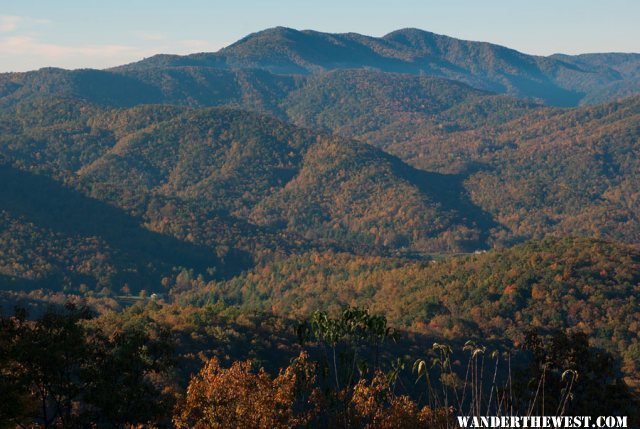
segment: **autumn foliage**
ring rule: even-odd
[[[407,395],[398,396],[394,394],[389,380],[381,371],[369,380],[363,378],[353,386],[346,387],[338,392],[321,389],[316,374],[318,366],[310,362],[307,354],[303,352],[273,379],[263,368],[256,371],[250,361],[234,362],[230,368],[222,368],[217,358],[210,359],[198,374],[191,379],[185,400],[178,405],[173,421],[177,428],[211,429],[216,428],[240,428],[257,429],[302,427],[311,426],[315,427],[392,428],[404,428],[423,427],[433,420],[435,414],[428,406],[420,407]]]
[[[178,429],[187,428],[201,429],[216,428],[287,428],[303,425],[306,421],[305,416],[294,409],[297,390],[300,379],[295,366],[290,366],[273,379],[263,368],[255,372],[250,361],[235,362],[227,369],[221,367],[217,358],[211,358],[199,373],[191,379],[187,391],[186,399],[178,407],[173,422]],[[304,366],[305,355],[301,355],[299,359]]]

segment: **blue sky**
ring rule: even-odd
[[[409,0],[384,1],[378,0],[355,1],[343,0],[278,0],[274,1],[240,0],[231,1],[215,0],[159,0],[153,1],[131,0],[40,0],[0,0],[0,71],[23,71],[48,66],[71,68],[89,67],[102,68],[130,62],[159,53],[188,53],[218,50],[249,33],[277,25],[331,32],[355,32],[376,36],[404,27],[414,27],[469,40],[481,40],[508,46],[527,53],[544,55],[559,52],[572,54],[590,52],[640,52],[640,0]]]

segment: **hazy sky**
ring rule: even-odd
[[[392,1],[370,0],[279,0],[275,1],[241,0],[159,0],[153,1],[131,0],[40,0],[0,0],[0,71],[22,71],[48,66],[71,68],[89,67],[102,68],[130,62],[159,53],[187,53],[218,50],[249,33],[277,25],[330,32],[356,32],[379,37],[398,28],[414,27],[469,40],[481,40],[508,46],[532,54],[603,52],[640,52],[640,0],[400,0]]]

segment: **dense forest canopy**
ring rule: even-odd
[[[255,419],[254,427],[383,427],[448,426],[453,405],[459,413],[478,414],[481,406],[522,410],[559,408],[569,413],[632,413],[640,383],[640,193],[640,55],[607,54],[531,56],[500,46],[454,39],[415,29],[402,29],[380,38],[277,28],[252,34],[218,52],[182,56],[162,55],[108,70],[44,69],[0,76],[0,390],[11,402],[0,404],[0,428],[35,422],[46,427],[116,426],[232,427]],[[463,372],[486,370],[497,374],[488,386],[470,380],[477,395],[452,404],[445,401],[469,383]],[[122,393],[128,405],[108,394],[118,380],[136,385]],[[538,400],[535,386],[545,378],[547,399]],[[51,354],[51,361],[32,355],[34,344]],[[259,400],[264,407],[246,408]]]

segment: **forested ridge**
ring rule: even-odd
[[[3,170],[7,176],[5,222],[14,230],[34,230],[34,235],[69,232],[71,222],[93,221],[99,200],[112,206],[112,220],[143,228],[200,246],[217,249],[207,263],[196,263],[202,273],[208,268],[232,274],[269,255],[316,247],[382,255],[472,251],[549,234],[584,235],[637,243],[638,227],[636,202],[638,100],[634,99],[567,111],[521,106],[523,110],[514,120],[515,109],[497,126],[485,121],[483,127],[444,131],[434,124],[455,107],[424,98],[433,126],[409,128],[421,138],[381,147],[400,156],[396,158],[361,141],[386,130],[367,131],[356,140],[301,128],[270,117],[226,108],[200,109],[154,105],[115,110],[80,101],[50,99],[5,109],[1,143],[4,155]],[[67,215],[49,215],[52,207],[69,208],[63,201],[74,198],[76,208]],[[48,223],[42,226],[30,219],[37,208],[42,212],[36,219]],[[89,237],[103,234],[88,225],[85,235]],[[215,260],[228,254],[228,270]],[[168,265],[189,268],[190,263],[175,263]],[[5,274],[20,273],[18,265]],[[390,124],[397,129],[399,122],[391,117]],[[486,100],[481,93],[469,96]],[[43,275],[23,276],[32,280]],[[376,87],[388,88],[384,81]]]
[[[608,54],[531,56],[496,45],[459,40],[414,29],[399,30],[380,38],[277,28],[250,35],[220,51],[182,56],[163,55],[108,70],[47,70],[0,74],[0,397],[0,426],[96,427],[449,427],[456,414],[506,413],[507,407],[519,414],[555,409],[567,414],[636,415],[640,375],[640,216],[638,54]],[[115,383],[129,383],[121,398],[114,397]],[[39,346],[50,359],[33,352]]]
[[[180,294],[180,301],[195,304],[222,302],[251,309],[303,316],[318,310],[337,311],[345,305],[367,305],[371,310],[385,315],[393,325],[416,332],[452,339],[463,337],[494,339],[509,337],[526,327],[552,330],[567,327],[589,334],[597,344],[612,351],[617,349],[624,360],[628,374],[636,374],[639,359],[637,294],[640,271],[640,255],[637,249],[589,239],[548,238],[541,241],[531,241],[512,248],[442,261],[420,262],[380,257],[355,256],[343,253],[317,252],[299,255],[261,267],[225,282],[215,282]]]

